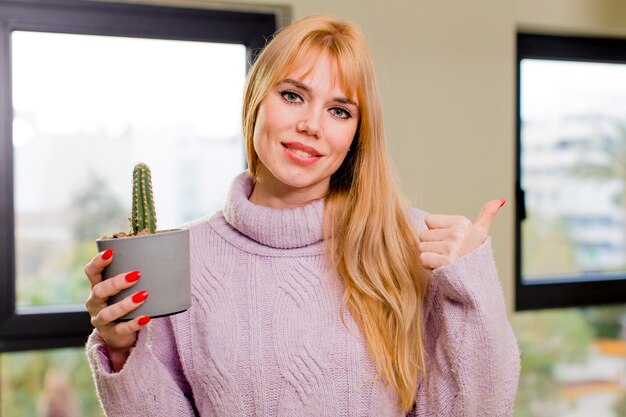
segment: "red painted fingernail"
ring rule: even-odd
[[[127,282],[133,282],[138,280],[141,276],[141,272],[139,271],[133,271],[125,275],[125,278]]]
[[[506,199],[502,199],[501,202],[500,207],[504,206],[506,202]]]
[[[144,290],[145,291],[141,291],[133,295],[132,298],[133,302],[138,303],[139,303],[147,299],[148,296],[148,292]]]
[[[138,324],[142,326],[145,325],[151,321],[151,318],[148,316],[143,316],[138,320]]]
[[[102,253],[102,259],[107,260],[111,258],[113,254],[113,250],[112,249],[108,249]]]

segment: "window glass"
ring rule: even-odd
[[[96,394],[84,348],[71,348],[40,351],[32,351],[0,354],[0,416],[41,417],[47,416],[70,417],[103,417]]]
[[[626,65],[618,64],[530,59],[522,59],[520,64],[521,142],[521,186],[524,191],[527,217],[522,224],[522,279],[524,283],[559,281],[586,281],[602,279],[623,278],[626,268]]]
[[[515,313],[511,320],[521,349],[522,369],[513,417],[619,417],[626,416],[626,305],[607,307],[557,309]]]
[[[84,303],[88,292],[88,283],[83,272],[84,264],[96,254],[95,238],[129,230],[128,217],[130,212],[132,167],[138,162],[148,163],[152,169],[159,229],[169,229],[221,209],[231,179],[245,167],[240,118],[243,87],[246,69],[246,50],[245,45],[19,31],[11,35],[12,63],[13,128],[17,307]]]

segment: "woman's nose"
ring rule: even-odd
[[[301,133],[319,138],[321,134],[321,117],[320,112],[311,110],[305,113],[302,118],[298,123],[296,127],[297,131]]]

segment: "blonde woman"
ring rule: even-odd
[[[108,416],[458,416],[511,416],[519,371],[519,351],[507,319],[487,233],[502,200],[487,201],[475,223],[460,216],[432,215],[406,207],[394,182],[387,155],[379,99],[370,55],[363,35],[354,25],[323,16],[313,16],[297,21],[275,35],[252,66],[244,95],[243,126],[249,170],[235,178],[223,211],[190,226],[193,306],[183,314],[151,320],[145,316],[121,324],[113,321],[145,302],[145,296],[131,297],[107,307],[105,299],[136,283],[139,275],[135,270],[102,282],[101,271],[116,256],[108,251],[97,255],[85,268],[93,290],[86,304],[95,328],[86,346],[101,402]]]

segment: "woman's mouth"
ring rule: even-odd
[[[322,155],[320,155],[318,151],[313,148],[297,142],[290,142],[288,143],[281,143],[283,147],[284,152],[291,160],[301,165],[310,165],[320,160]]]

